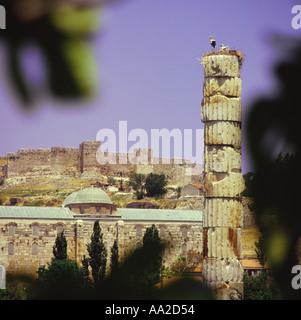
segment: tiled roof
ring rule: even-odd
[[[261,269],[263,268],[261,264],[257,261],[259,260],[242,260],[242,264],[243,268],[261,268]]]
[[[0,206],[0,219],[14,218],[35,219],[73,219],[73,215],[71,211],[67,208],[57,207],[43,207],[23,206]]]
[[[110,215],[110,219],[115,217],[125,221],[165,221],[202,222],[203,212],[199,210],[183,210],[147,209],[125,208],[118,208],[116,214]],[[82,216],[83,217],[86,215],[76,214],[67,208],[59,207],[41,207],[19,206],[0,206],[0,219],[14,218],[23,219],[77,219]]]
[[[156,221],[186,221],[203,222],[203,212],[200,210],[186,210],[170,209],[172,210],[164,209],[147,209],[125,208],[117,208],[117,214],[122,216],[122,220],[142,220],[151,221],[149,220]]]

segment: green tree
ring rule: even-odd
[[[39,268],[37,272],[38,274],[37,282],[33,288],[33,290],[29,295],[30,299],[74,299],[83,298],[83,287],[84,281],[83,272],[76,262],[70,259],[66,259],[60,260],[52,258],[51,263],[48,263],[47,267],[45,266]]]
[[[119,257],[118,244],[117,240],[115,240],[113,246],[111,248],[111,272],[115,272],[119,265]]]
[[[123,181],[121,178],[119,181],[119,190],[122,191],[124,190]]]
[[[247,300],[274,300],[279,298],[279,292],[275,285],[273,281],[265,272],[261,272],[259,275],[255,276],[250,276],[245,273],[244,276],[244,299]]]
[[[106,266],[107,260],[107,251],[104,245],[103,239],[103,235],[101,231],[101,226],[100,228],[99,220],[96,220],[94,224],[92,236],[91,234],[91,242],[87,245],[87,249],[89,254],[89,265],[91,266],[92,272],[92,276],[95,284],[97,284],[104,279],[105,275]]]
[[[116,183],[116,179],[113,177],[109,177],[108,176],[107,181],[110,185],[114,185]]]
[[[84,284],[85,286],[89,284],[90,282],[90,277],[89,266],[89,262],[88,258],[84,255],[82,261],[81,259],[82,265],[84,281]]]
[[[266,256],[265,243],[263,235],[261,235],[258,242],[255,242],[255,251],[259,262],[263,267],[266,261]]]
[[[53,254],[56,260],[63,260],[67,259],[67,241],[63,231],[60,233],[58,233],[55,241],[55,245],[53,247]]]
[[[160,196],[164,195],[167,191],[167,189],[165,188],[167,184],[167,181],[164,174],[155,174],[151,173],[147,175],[145,182],[145,187],[147,196],[151,197]]]
[[[146,271],[142,275],[142,279],[144,283],[146,291],[151,288],[160,281],[161,269],[163,256],[162,255],[163,248],[163,244],[159,236],[158,230],[154,224],[152,226],[147,228],[143,238],[143,248],[142,246],[143,253],[147,256],[152,256],[154,257],[150,262]]]
[[[145,178],[146,178],[144,174],[134,173],[133,172],[130,176],[128,183],[128,185],[132,187],[136,192],[136,197],[138,200],[143,198],[145,194]]]
[[[177,198],[180,198],[181,194],[182,187],[178,186],[176,189],[177,194]]]

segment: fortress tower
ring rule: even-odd
[[[242,256],[241,235],[243,220],[243,209],[240,195],[244,188],[244,182],[241,172],[241,85],[240,73],[241,54],[232,50],[224,52],[214,52],[205,54],[201,60],[204,67],[204,80],[201,119],[205,124],[204,143],[205,204],[203,227],[204,227],[204,248],[203,275],[206,282],[213,290],[217,299],[225,300],[232,299],[241,299],[243,295],[243,269],[241,263]]]

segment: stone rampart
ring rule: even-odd
[[[148,174],[148,173],[165,174],[170,185],[171,184],[183,186],[192,182],[192,176],[187,173],[187,168],[193,168],[195,165],[184,159],[165,159],[153,157],[152,149],[138,149],[133,153],[100,153],[100,141],[85,141],[80,144],[78,149],[74,148],[54,147],[50,149],[20,149],[16,154],[12,153],[8,153],[7,158],[7,171],[6,178],[27,181],[37,180],[41,178],[58,178],[61,176],[95,180],[100,179],[104,176],[123,177],[127,178],[133,172]]]

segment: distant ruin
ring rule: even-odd
[[[192,183],[199,183],[202,169],[202,165],[195,164],[188,160],[183,159],[180,161],[171,158],[167,161],[161,158],[153,158],[153,153],[151,149],[137,149],[134,153],[120,154],[115,152],[116,164],[101,164],[97,161],[96,154],[100,147],[100,141],[85,141],[80,144],[78,149],[74,148],[54,147],[47,149],[22,149],[15,153],[7,153],[7,165],[2,166],[2,172],[7,182],[28,182],[43,178],[73,177],[90,180],[97,180],[109,176],[123,178],[128,178],[131,173],[144,173],[165,174],[169,184],[183,186]],[[148,159],[147,164],[136,163],[131,160],[142,152],[147,155]],[[126,164],[120,164],[124,162],[124,156],[127,159]],[[119,162],[121,155],[123,160]],[[201,167],[196,171],[197,166]],[[150,160],[155,159],[155,161]]]

